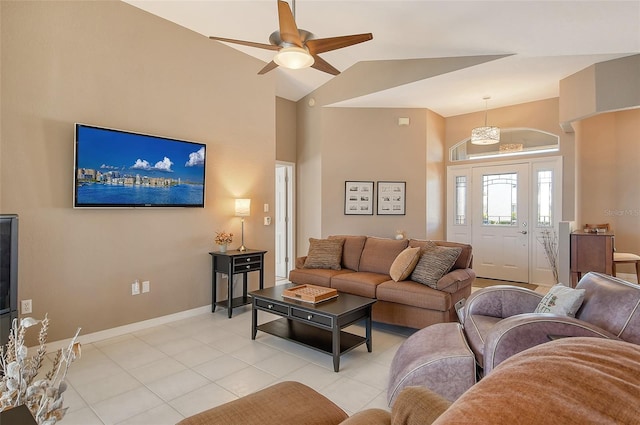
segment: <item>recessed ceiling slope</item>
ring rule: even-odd
[[[533,0],[473,1],[446,1],[360,0],[356,1],[298,0],[295,18],[297,27],[313,29],[319,38],[371,32],[376,36],[372,41],[322,54],[324,60],[343,72],[359,62],[373,61],[494,55],[498,53],[514,53],[512,56],[388,89],[351,101],[353,106],[406,106],[428,108],[446,116],[481,111],[484,107],[482,96],[490,95],[492,108],[558,96],[559,80],[595,63],[640,52],[640,1],[537,1]],[[155,0],[124,0],[128,3],[208,37],[213,34],[241,40],[264,40],[275,29],[274,0],[217,1]],[[290,70],[279,67],[274,70],[277,96],[296,101],[336,77],[313,69]],[[229,46],[268,63],[273,59],[274,51],[234,44]],[[380,76],[370,75],[371,80]]]

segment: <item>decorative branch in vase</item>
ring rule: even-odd
[[[80,357],[80,345],[77,341],[80,329],[79,327],[67,348],[58,350],[54,359],[51,370],[39,379],[34,380],[39,374],[43,360],[46,355],[46,342],[49,323],[48,316],[41,320],[37,320],[30,317],[23,318],[19,321],[14,318],[7,345],[0,348],[0,412],[23,404],[27,406],[39,425],[52,425],[63,418],[68,408],[63,408],[63,394],[67,387],[65,380],[68,369],[73,361]],[[27,358],[28,350],[24,343],[24,338],[27,328],[37,324],[41,325],[38,339],[39,347],[33,356]]]
[[[558,238],[555,229],[544,229],[537,238],[540,243],[543,247],[545,254],[553,274],[554,280],[556,284],[559,282],[558,269]]]

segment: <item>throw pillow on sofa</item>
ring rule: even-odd
[[[451,248],[438,246],[433,242],[429,241],[425,246],[422,254],[414,270],[411,275],[411,280],[424,284],[437,290],[437,282],[452,268],[461,252],[462,248]]]
[[[313,269],[326,269],[341,270],[341,262],[343,245],[345,241],[344,239],[318,239],[310,238],[309,240],[310,244],[308,254],[304,264],[304,268]]]
[[[551,313],[573,317],[582,304],[585,294],[585,289],[575,289],[567,287],[560,283],[553,286],[546,295],[542,298],[534,312],[537,313]]]
[[[414,248],[407,248],[398,255],[391,266],[389,274],[393,280],[397,282],[406,279],[413,271],[420,258],[421,248],[416,247]]]

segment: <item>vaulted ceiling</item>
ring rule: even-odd
[[[296,20],[299,28],[312,31],[317,38],[372,32],[373,41],[322,54],[323,58],[344,73],[335,77],[310,68],[301,70],[276,69],[276,95],[296,101],[333,79],[345,78],[345,71],[357,65],[369,64],[368,78],[375,84],[378,72],[386,72],[382,64],[394,64],[397,74],[404,74],[403,67],[422,69],[397,83],[377,86],[336,102],[336,106],[429,108],[445,117],[478,111],[485,108],[484,96],[491,96],[488,107],[493,108],[559,96],[558,85],[560,80],[595,63],[629,55],[640,53],[640,1],[445,1],[359,0],[355,1],[297,0],[296,5]],[[206,36],[210,35],[266,43],[270,34],[278,28],[276,0],[237,1],[183,0],[124,0],[128,3]],[[457,68],[435,69],[440,60],[412,61],[407,59],[457,58],[461,62],[466,56],[491,58]],[[272,61],[273,51],[229,44],[233,48],[266,62]],[[263,67],[258,64],[256,73]]]

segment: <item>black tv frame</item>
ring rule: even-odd
[[[73,207],[82,209],[127,208],[204,208],[205,204],[206,184],[206,144],[197,142],[137,132],[80,123],[74,123],[74,161],[73,192]],[[160,143],[165,142],[174,143],[178,144],[191,146],[194,151],[201,149],[205,150],[202,166],[202,180],[200,192],[199,202],[195,203],[177,202],[86,202],[79,198],[79,187],[80,180],[78,176],[80,170],[89,169],[89,167],[84,167],[79,164],[78,144],[83,142],[79,138],[79,133],[82,128],[128,137],[139,138],[138,143],[142,141],[156,141]],[[98,170],[91,170],[97,173]],[[131,171],[132,174],[137,171]],[[143,170],[142,173],[148,170]]]

